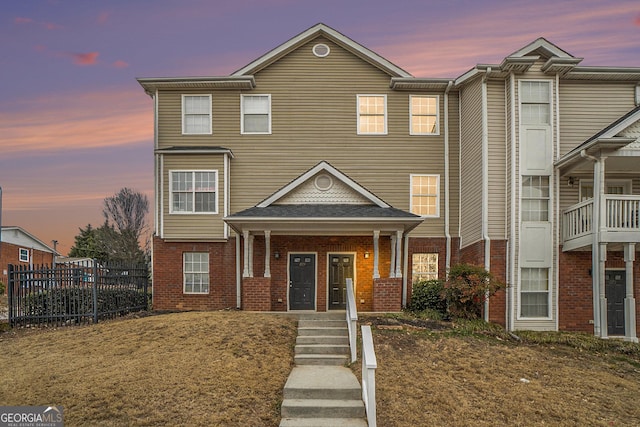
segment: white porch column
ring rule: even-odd
[[[600,162],[595,157],[586,157],[595,162],[593,175],[594,183],[594,189],[592,227],[592,261],[591,265],[592,287],[593,310],[594,336],[601,336],[601,323],[599,294],[600,282],[599,240],[600,206],[601,197],[599,197],[600,185]]]
[[[374,230],[373,233],[373,246],[374,250],[373,269],[373,278],[375,279],[380,278],[379,269],[379,241],[380,231],[378,230]]]
[[[249,272],[249,236],[250,234],[248,230],[243,230],[243,235],[244,245],[243,252],[244,250],[243,271],[242,277],[250,277]]]
[[[402,261],[402,241],[403,231],[398,229],[396,240],[396,247],[395,278],[401,278],[402,276],[401,259]]]
[[[264,231],[265,235],[265,258],[264,277],[267,277],[265,278],[271,277],[270,274],[270,255],[271,251],[270,236],[270,230],[266,230]]]
[[[608,338],[607,301],[605,290],[606,274],[605,265],[607,257],[607,243],[600,243],[599,248],[599,302],[600,316],[601,338]]]
[[[396,236],[395,234],[391,234],[390,239],[391,248],[390,261],[390,267],[389,278],[393,278],[395,277],[395,273],[396,267],[395,268],[396,256]]]
[[[250,236],[249,234],[249,261],[248,263],[249,277],[254,277],[253,263],[254,253],[254,244],[255,236],[251,234]]]
[[[624,256],[626,271],[626,286],[625,309],[625,341],[628,341],[638,343],[638,340],[636,330],[636,310],[634,293],[633,269],[635,258],[635,243],[627,243],[624,247]]]

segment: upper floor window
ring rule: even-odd
[[[438,118],[438,96],[422,96],[412,95],[410,98],[410,135],[439,135]]]
[[[520,87],[521,119],[521,124],[550,124],[550,113],[551,109],[550,102],[550,86],[549,82],[541,81],[522,81]]]
[[[241,134],[271,134],[271,95],[241,95]]]
[[[205,294],[209,293],[209,253],[188,252],[183,254],[183,289],[184,293],[196,293]]]
[[[439,175],[411,175],[410,211],[415,214],[427,217],[439,217]]]
[[[202,213],[213,214],[217,213],[217,171],[170,171],[170,213]]]
[[[182,134],[212,134],[212,126],[211,107],[212,103],[211,99],[211,95],[182,95]]]
[[[413,283],[429,280],[434,280],[438,279],[438,253],[414,253],[412,256],[412,279]]]
[[[522,176],[522,221],[548,221],[549,217],[549,176]]]
[[[387,134],[386,103],[386,95],[357,95],[357,112],[358,122],[357,124],[358,134]]]
[[[29,262],[29,249],[19,248],[19,261],[22,262]]]

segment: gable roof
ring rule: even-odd
[[[45,252],[48,252],[53,254],[57,254],[57,252],[41,240],[19,226],[2,226],[0,229],[0,242],[4,242],[20,246],[25,246]]]
[[[259,208],[265,208],[275,203],[298,188],[313,176],[323,171],[330,175],[344,184],[354,192],[361,196],[372,204],[384,208],[391,207],[388,204],[331,165],[327,161],[322,161],[286,185],[255,206]]]
[[[411,74],[374,52],[332,28],[322,23],[318,23],[263,55],[249,64],[233,73],[231,76],[238,77],[252,75],[268,66],[303,44],[320,36],[324,36],[340,46],[374,66],[384,71],[393,77],[411,77]]]

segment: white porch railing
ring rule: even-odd
[[[607,231],[617,232],[622,231],[640,231],[640,196],[636,195],[605,195],[605,211],[604,226]],[[594,222],[593,207],[594,207],[593,198],[569,207],[563,213],[563,238],[565,242],[582,237],[590,235],[593,231]]]
[[[348,327],[349,341],[351,357],[351,363],[355,362],[357,358],[357,322],[358,318],[356,305],[353,286],[353,279],[347,277],[346,282],[347,295],[346,310],[346,319]]]
[[[362,333],[362,397],[365,407],[369,427],[376,427],[376,411],[375,388],[375,371],[377,367],[377,362],[374,348],[372,335],[370,326],[366,325],[361,327]]]

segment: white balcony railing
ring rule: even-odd
[[[373,342],[371,327],[367,325],[361,326],[362,334],[362,396],[365,407],[369,427],[376,427],[377,423],[375,387],[375,371],[377,368],[377,362]]]
[[[608,232],[636,232],[640,231],[640,196],[636,195],[605,195],[605,208],[604,229]],[[563,239],[565,243],[577,239],[591,235],[594,230],[593,199],[590,199],[570,207],[563,212]]]

